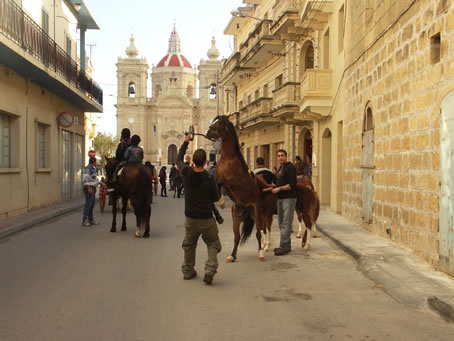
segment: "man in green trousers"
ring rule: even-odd
[[[193,157],[194,168],[191,167],[184,163],[184,158],[189,142],[192,138],[191,134],[187,134],[177,156],[177,165],[183,181],[185,201],[185,235],[182,246],[184,251],[184,261],[182,266],[182,270],[185,280],[189,280],[196,277],[197,273],[194,268],[195,262],[197,242],[200,235],[207,246],[208,254],[208,259],[205,265],[205,275],[203,281],[210,286],[217,271],[218,266],[217,255],[221,250],[221,244],[219,239],[218,228],[212,211],[214,202],[219,201],[219,196],[216,184],[214,180],[204,168],[207,163],[206,153],[203,149],[199,149],[194,152]]]

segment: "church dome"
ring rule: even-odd
[[[180,39],[175,27],[174,27],[169,40],[169,47],[167,55],[162,58],[156,67],[182,67],[193,68],[187,58],[182,55],[180,45]]]

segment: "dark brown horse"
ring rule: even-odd
[[[241,237],[241,242],[245,242],[251,234],[254,224],[256,225],[256,235],[258,243],[259,256],[260,260],[264,260],[264,256],[261,244],[261,231],[263,224],[261,202],[261,192],[257,185],[255,175],[249,171],[248,167],[241,152],[237,135],[234,126],[229,120],[228,116],[217,116],[213,121],[208,130],[206,137],[211,140],[221,139],[222,143],[220,160],[216,168],[216,175],[217,183],[225,189],[229,197],[235,204],[232,208],[232,217],[234,221],[243,221],[243,229]],[[235,237],[238,241],[231,255],[227,259],[228,263],[235,260],[236,250],[240,239]]]
[[[112,200],[112,211],[113,215],[112,226],[110,232],[116,232],[116,224],[117,202],[120,197],[122,198],[122,208],[123,218],[121,231],[127,231],[126,221],[127,203],[130,200],[136,216],[136,237],[141,237],[142,228],[144,229],[143,238],[148,238],[150,231],[151,204],[152,202],[152,175],[150,169],[139,163],[130,163],[125,165],[117,178],[117,182],[114,186],[111,181],[116,164],[115,158],[106,158],[107,162],[105,169],[107,174],[108,182],[108,187],[115,189],[110,193]]]

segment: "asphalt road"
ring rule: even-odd
[[[454,340],[454,326],[445,322],[437,315],[407,307],[395,301],[357,270],[355,262],[332,243],[323,237],[313,240],[312,249],[305,255],[297,245],[299,240],[293,238],[293,250],[290,255],[278,257],[269,252],[264,263],[258,260],[255,237],[239,249],[238,262],[229,265],[224,261],[231,251],[233,240],[229,210],[221,211],[226,221],[220,228],[223,249],[219,256],[220,268],[211,287],[202,283],[206,247],[200,239],[197,260],[198,278],[183,282],[181,272],[183,228],[183,199],[156,197],[153,205],[151,239],[138,239],[134,237],[134,217],[129,213],[127,232],[109,233],[111,219],[110,208],[103,215],[96,209],[95,217],[102,224],[92,227],[81,227],[81,212],[72,213],[0,241],[0,340],[299,340]],[[275,217],[272,236],[272,248],[277,246],[279,236]]]

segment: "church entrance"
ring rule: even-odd
[[[168,148],[168,163],[169,165],[175,163],[176,163],[177,153],[177,148],[175,144],[170,144]]]

